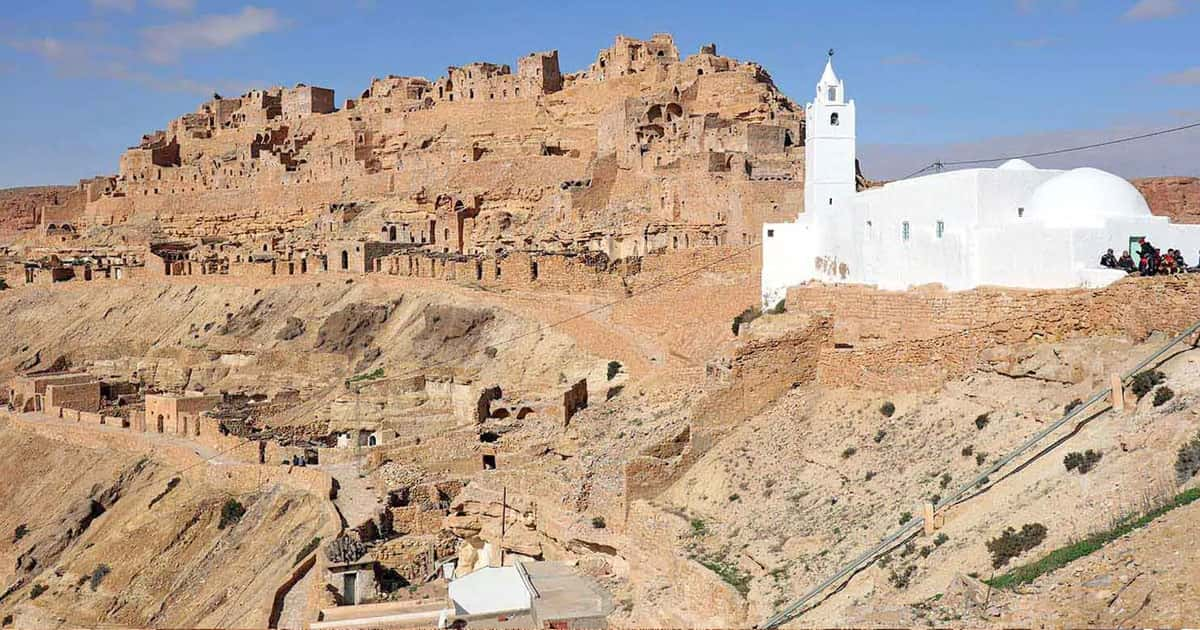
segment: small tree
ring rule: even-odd
[[[105,564],[99,564],[90,576],[90,587],[92,591],[96,591],[97,588],[103,580],[112,570]]]
[[[1195,436],[1181,446],[1177,453],[1177,458],[1174,467],[1178,483],[1182,484],[1188,481],[1200,471],[1200,431]]]
[[[1174,391],[1168,386],[1164,385],[1155,390],[1154,398],[1152,402],[1155,407],[1161,406],[1172,399],[1175,395]]]
[[[620,362],[614,360],[608,362],[607,367],[607,380],[611,381],[620,372],[622,365]]]
[[[892,417],[895,412],[895,406],[892,402],[888,401],[882,404],[880,408],[880,413],[886,417]]]
[[[1010,527],[1006,528],[998,537],[987,542],[986,546],[992,556],[993,568],[999,568],[1005,565],[1012,559],[1036,547],[1044,541],[1048,529],[1040,523],[1025,524],[1019,532]]]
[[[233,498],[229,498],[222,506],[220,520],[218,524],[218,529],[225,529],[239,522],[246,511],[244,506],[240,502]]]
[[[989,413],[984,413],[977,416],[975,420],[975,425],[979,431],[987,426],[990,422]]]
[[[1087,474],[1100,461],[1102,454],[1094,450],[1090,449],[1084,452],[1073,452],[1068,454],[1064,459],[1064,465],[1067,471],[1077,470],[1081,474]]]
[[[591,521],[593,528],[598,529],[602,529],[606,528],[606,522],[603,516],[594,516]]]
[[[1156,386],[1165,380],[1165,374],[1158,370],[1146,370],[1139,373],[1134,376],[1131,384],[1131,390],[1139,400]]]

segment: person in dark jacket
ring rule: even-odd
[[[1117,267],[1129,273],[1131,273],[1136,270],[1134,263],[1128,251],[1124,251],[1117,263]]]
[[[1102,255],[1099,262],[1102,267],[1109,268],[1117,268],[1117,261],[1113,249],[1109,248],[1106,253]]]

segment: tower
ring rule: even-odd
[[[836,75],[832,66],[832,48],[824,71],[816,87],[815,99],[806,105],[805,134],[805,213],[812,213],[822,209],[842,209],[856,190],[855,104],[853,100],[846,100],[843,82]]]

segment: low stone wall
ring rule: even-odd
[[[840,334],[843,347],[823,349],[820,358],[818,382],[829,387],[858,387],[881,391],[908,391],[935,388],[976,368],[985,352],[992,348],[1035,341],[1050,342],[1089,336],[1116,335],[1140,342],[1154,332],[1176,334],[1200,319],[1200,273],[1168,277],[1128,278],[1102,289],[1045,291],[986,289],[951,293],[942,291],[889,292],[863,287],[809,285],[788,290],[788,310],[811,310],[830,314],[835,322],[835,341]],[[854,329],[859,332],[847,337],[846,331]]]

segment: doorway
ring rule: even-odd
[[[356,590],[357,574],[353,572],[343,574],[343,597],[344,605],[354,605],[357,603],[356,598]]]
[[[1129,244],[1128,251],[1135,264],[1140,260],[1141,246],[1145,240],[1145,236],[1129,236]]]

